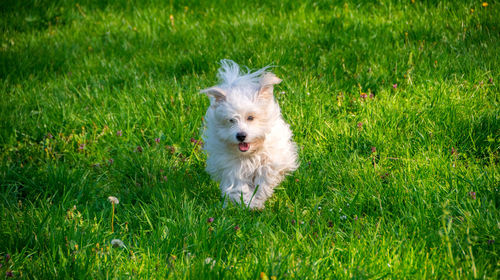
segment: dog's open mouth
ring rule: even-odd
[[[238,144],[239,148],[239,149],[241,152],[245,152],[249,150],[250,146],[249,144],[245,142],[242,142]]]

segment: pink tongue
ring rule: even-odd
[[[248,151],[249,149],[249,144],[247,143],[239,143],[239,150],[243,152]]]

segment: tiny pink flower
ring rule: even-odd
[[[472,191],[468,193],[470,194],[469,195],[471,199],[476,199],[476,192]]]
[[[208,222],[209,224],[213,222],[214,220],[214,218],[213,217],[209,217],[207,220],[207,224]]]
[[[122,136],[122,130],[118,130],[116,133],[117,136]]]
[[[371,152],[374,153],[376,152],[376,147],[371,147]]]
[[[80,150],[84,150],[85,148],[85,143],[84,143],[80,144],[80,145],[78,149]]]
[[[357,127],[361,129],[363,127],[363,123],[362,122],[358,122],[357,125]]]
[[[160,142],[160,138],[155,138],[155,142],[159,144]]]
[[[236,231],[240,230],[240,228],[237,224],[234,228],[235,232]]]
[[[394,85],[393,83],[393,88],[396,89],[397,89],[398,85],[396,82]]]
[[[369,96],[365,93],[361,93],[360,96],[360,98],[365,99]]]

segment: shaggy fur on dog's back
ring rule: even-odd
[[[293,171],[298,167],[296,145],[291,141],[292,133],[289,127],[282,118],[279,106],[275,101],[273,95],[273,86],[282,81],[267,70],[269,66],[253,72],[247,70],[244,74],[237,64],[229,60],[222,60],[218,75],[221,82],[218,86],[203,90],[210,98],[210,104],[205,117],[205,127],[203,135],[204,143],[204,149],[207,154],[207,171],[215,180],[219,181],[222,194],[235,202],[242,202],[253,208],[263,208],[266,200],[272,195],[274,187],[279,184],[287,173]]]

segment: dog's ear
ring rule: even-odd
[[[217,102],[222,102],[226,100],[226,94],[221,88],[217,87],[212,87],[200,91],[200,92],[205,94],[210,97],[213,97],[216,103]]]
[[[260,86],[261,86],[259,90],[258,97],[264,99],[271,99],[273,95],[273,88],[275,84],[279,84],[282,80],[278,78],[275,74],[268,72],[263,75],[260,80]]]

